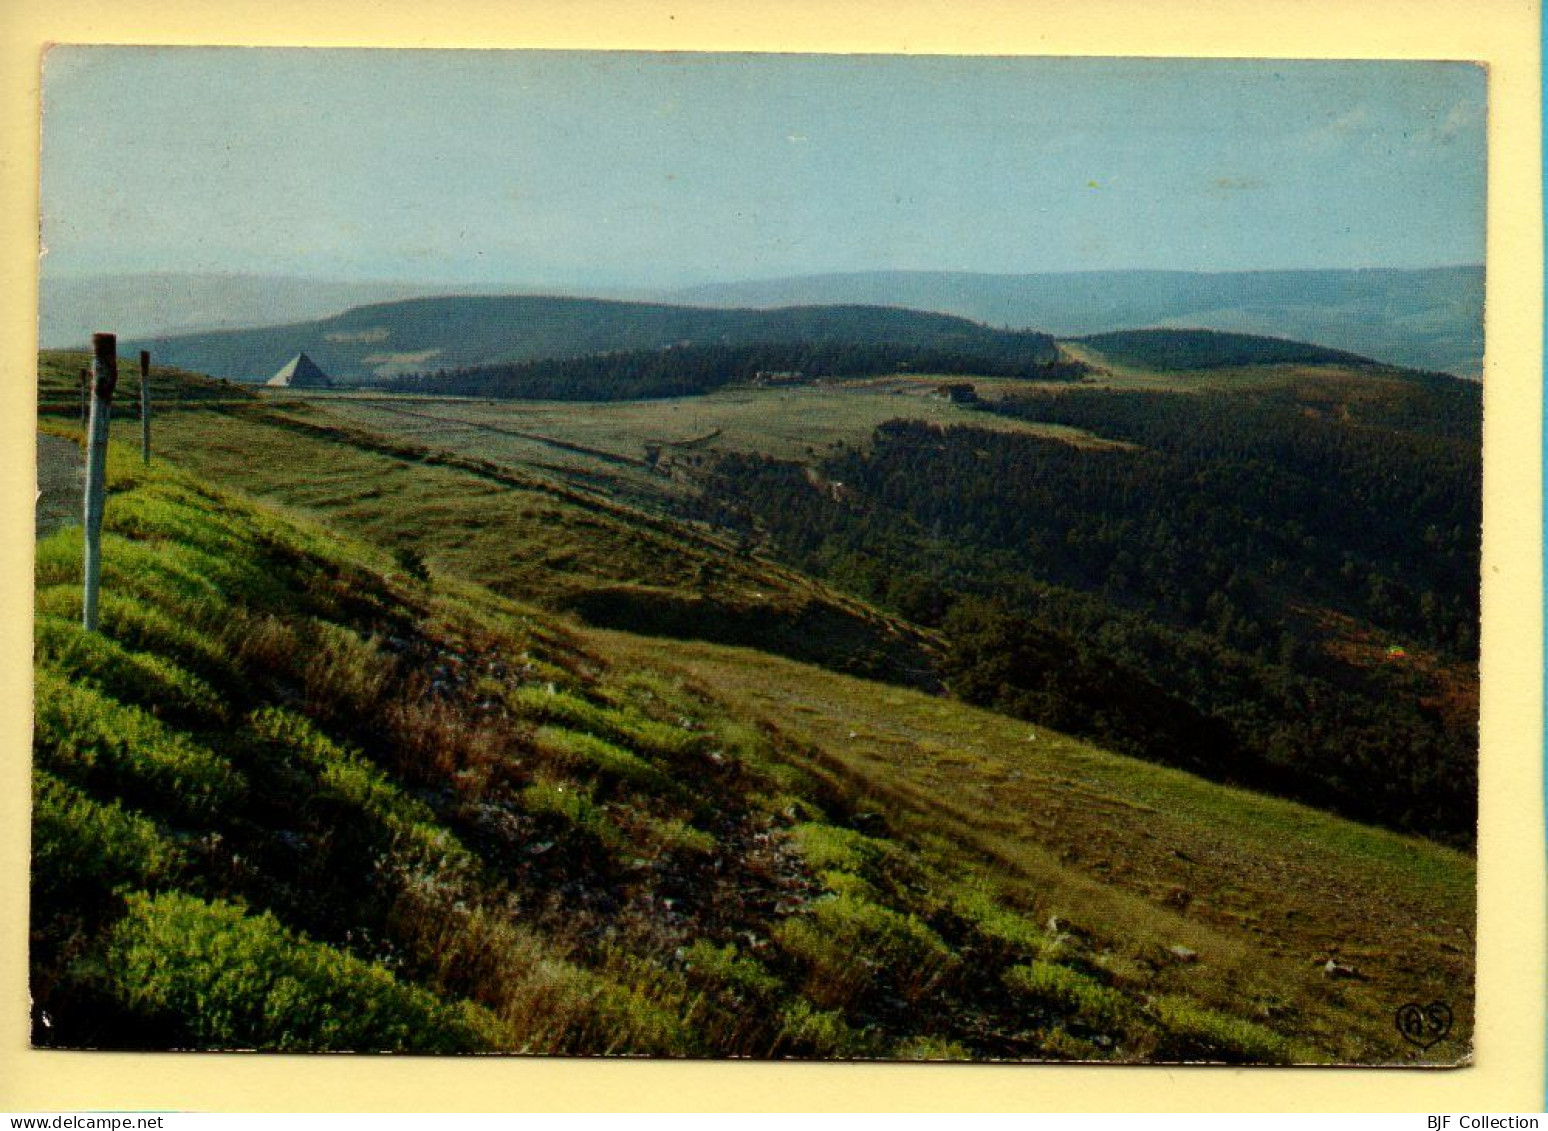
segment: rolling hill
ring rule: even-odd
[[[327,317],[349,307],[421,296],[434,289],[409,284],[361,283],[269,276],[186,273],[133,274],[59,277],[45,268],[39,280],[39,343],[45,349],[85,348],[94,332],[109,324],[123,338],[173,335],[280,324]]]
[[[996,326],[1033,327],[1065,338],[1138,327],[1196,327],[1231,332],[1283,336],[1372,357],[1383,362],[1477,378],[1482,368],[1484,276],[1481,266],[1422,269],[1195,272],[1143,270],[1008,274],[926,271],[891,271],[724,282],[652,293],[590,290],[591,295],[661,304],[740,308],[862,304],[934,311]],[[444,285],[405,283],[352,283],[272,277],[185,275],[143,275],[56,279],[44,275],[40,290],[40,341],[45,348],[79,346],[96,330],[111,326],[127,339],[180,339],[216,330],[283,326],[299,328],[334,319],[342,309],[444,295]],[[168,359],[244,380],[271,372],[301,348],[316,352],[317,340],[286,347],[263,337],[202,347],[207,354],[168,354]],[[388,356],[364,363],[364,353],[342,353],[361,364],[350,375],[403,372],[416,366]],[[542,297],[530,287],[476,288],[470,294]],[[403,342],[372,353],[413,353],[446,345]],[[367,322],[357,326],[324,328],[322,333],[370,333],[382,326]],[[519,360],[539,353],[455,360],[452,365]],[[627,346],[595,348],[655,348],[637,339]]]
[[[951,313],[997,326],[1034,327],[1064,338],[1144,326],[1191,327],[1294,338],[1375,358],[1391,364],[1478,378],[1483,360],[1484,271],[1480,266],[1406,269],[1203,272],[1129,270],[1030,274],[900,271],[808,276],[708,285],[672,292],[670,300],[714,306],[759,307],[842,302],[876,303]]]
[[[1074,339],[1080,345],[1092,348],[1104,358],[1124,366],[1146,368],[1166,372],[1274,365],[1340,365],[1348,367],[1375,367],[1379,363],[1356,354],[1283,338],[1222,332],[1204,329],[1173,329],[1154,328],[1108,332]]]
[[[902,346],[970,351],[1014,345],[1032,360],[1054,360],[1056,348],[1047,334],[1002,332],[953,316],[883,307],[851,306],[804,307],[762,311],[689,307],[543,296],[452,296],[362,306],[325,320],[124,342],[125,353],[148,348],[159,362],[238,381],[265,379],[301,350],[337,379],[371,381],[406,373],[681,346],[732,346],[825,342],[893,343]]]

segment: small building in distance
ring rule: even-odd
[[[760,370],[755,373],[752,384],[756,387],[782,387],[803,384],[806,380],[804,373],[797,371],[770,371]]]
[[[932,395],[939,399],[955,404],[969,404],[979,401],[974,384],[966,382],[953,382],[941,384]]]
[[[265,382],[266,387],[327,389],[333,385],[330,377],[302,351],[294,357],[273,376]]]

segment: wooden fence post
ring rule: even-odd
[[[84,560],[83,627],[88,631],[96,631],[98,618],[98,594],[100,582],[101,530],[105,498],[106,467],[112,397],[117,380],[116,335],[109,333],[93,334],[94,354],[88,437],[84,510]]]
[[[88,419],[90,392],[90,370],[82,366],[79,372],[81,423],[83,431],[83,437],[88,424]]]
[[[150,353],[142,349],[139,356],[140,364],[140,400],[142,455],[143,462],[148,465],[151,452],[151,405],[149,380],[150,364]]]

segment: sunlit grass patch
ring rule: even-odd
[[[543,726],[538,729],[534,737],[535,749],[541,755],[568,769],[575,770],[583,769],[602,778],[643,786],[666,788],[671,784],[661,771],[631,751],[591,734],[558,726]]]
[[[683,962],[691,981],[702,982],[728,992],[745,1001],[765,1001],[780,993],[783,985],[762,963],[750,955],[743,953],[733,943],[719,946],[702,939],[694,942],[685,952]]]
[[[646,823],[649,838],[660,851],[680,853],[697,856],[709,856],[716,852],[719,846],[715,836],[676,817],[658,818],[646,817]]]
[[[973,1060],[972,1054],[958,1041],[934,1036],[919,1036],[906,1039],[894,1046],[891,1054],[895,1059],[903,1061],[952,1061],[961,1062]]]
[[[193,547],[207,554],[226,555],[239,553],[251,545],[250,525],[228,508],[217,508],[186,491],[164,483],[138,490],[116,493],[104,511],[104,528],[137,541],[170,541]]]
[[[578,695],[550,684],[521,686],[508,694],[507,699],[512,711],[537,721],[556,724],[576,732],[584,732],[643,753],[674,757],[690,752],[703,744],[701,738],[683,728],[662,723],[631,712],[590,702]]]
[[[987,938],[1002,944],[1008,953],[1050,958],[1056,946],[1053,935],[1026,916],[1008,908],[994,896],[986,884],[980,883],[959,883],[950,889],[949,898],[951,909],[974,926]]]
[[[817,871],[832,870],[845,871],[863,875],[886,856],[891,847],[888,843],[852,830],[825,824],[807,822],[795,826],[789,831],[792,839],[810,867]]]
[[[780,1025],[773,1051],[778,1055],[800,1058],[833,1059],[870,1057],[880,1055],[883,1049],[876,1038],[850,1025],[839,1010],[817,1008],[808,1000],[796,999],[780,1012]]]

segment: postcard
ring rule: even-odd
[[[1479,784],[1511,757],[1488,713],[1503,543],[1486,519],[1485,465],[1503,421],[1494,330],[1518,299],[1496,281],[1490,128],[1498,92],[1486,59],[366,48],[62,43],[42,57],[27,968],[28,1042],[36,1053],[361,1053],[428,1072],[717,1062],[988,1065],[1031,1086],[1075,1066],[1167,1066],[1204,1087],[1211,1066],[1403,1068],[1417,1090],[1479,1072],[1489,828]]]

